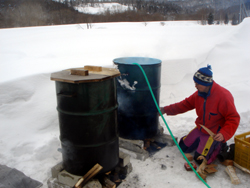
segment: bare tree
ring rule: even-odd
[[[224,24],[228,24],[229,22],[228,14],[226,13],[225,15]]]
[[[45,25],[48,17],[47,13],[44,11],[41,5],[35,1],[33,2],[31,1],[20,4],[17,8],[16,8],[12,11],[10,16],[14,22],[15,23],[13,23],[15,27],[22,26],[32,26]]]

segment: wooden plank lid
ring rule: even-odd
[[[82,68],[73,68],[57,72],[51,74],[51,80],[56,81],[71,83],[78,83],[93,82],[97,82],[105,80],[111,78],[115,77],[120,76],[120,73],[118,69],[112,68],[107,68],[96,66],[85,66]]]

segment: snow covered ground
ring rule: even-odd
[[[157,58],[162,60],[162,69],[160,102],[161,106],[177,102],[192,94],[195,90],[192,78],[195,71],[201,67],[211,64],[216,82],[230,90],[234,97],[236,106],[241,117],[241,121],[236,134],[239,134],[250,131],[250,79],[249,75],[250,69],[250,17],[236,26],[226,25],[199,25],[194,21],[184,21],[164,22],[165,25],[160,22],[136,23],[103,23],[93,24],[91,29],[87,29],[86,24],[80,24],[56,26],[0,29],[0,148],[0,164],[15,168],[23,172],[28,176],[44,183],[45,188],[47,179],[51,176],[50,168],[62,160],[61,153],[57,151],[60,147],[59,134],[59,127],[56,106],[55,82],[50,80],[50,73],[65,69],[90,65],[113,67],[113,59],[120,57],[127,57],[136,56]],[[183,168],[184,160],[177,146],[164,148],[146,161],[131,159],[133,171],[120,186],[125,187],[136,187],[157,188],[169,187],[173,188],[188,187],[206,187],[193,172],[188,172]],[[165,116],[166,120],[174,135],[179,138],[185,135],[193,128],[196,116],[194,111],[172,117]],[[231,183],[229,176],[224,171],[224,167],[216,161],[218,173],[208,176],[207,183],[212,187],[235,187]],[[241,181],[237,188],[249,187],[250,181],[249,175],[237,169],[236,171]],[[164,171],[161,167],[162,163],[168,167]],[[229,143],[235,142],[233,137]],[[164,133],[168,133],[166,127]],[[161,120],[161,125],[165,126]]]

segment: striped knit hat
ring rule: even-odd
[[[208,86],[212,85],[213,81],[213,77],[212,76],[213,74],[211,70],[211,68],[212,70],[211,65],[207,65],[207,67],[200,68],[194,75],[193,80],[197,83],[204,86]]]

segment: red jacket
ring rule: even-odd
[[[196,109],[197,118],[195,122],[197,127],[204,133],[209,134],[202,128],[201,128],[200,124],[204,125],[216,134],[217,133],[222,133],[224,137],[225,141],[229,140],[235,133],[239,125],[240,117],[235,107],[234,102],[233,96],[230,92],[213,81],[212,87],[211,87],[206,98],[197,91],[189,97],[180,102],[164,107],[165,112],[169,115],[175,115],[186,112],[193,109]]]

